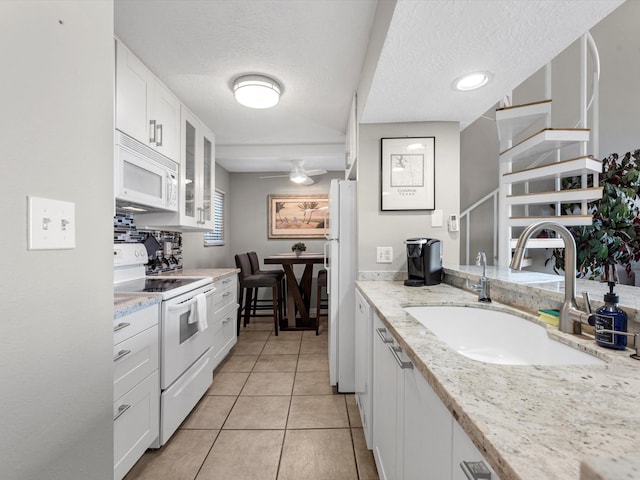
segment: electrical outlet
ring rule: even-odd
[[[392,263],[393,257],[393,247],[377,247],[376,259],[376,263]]]

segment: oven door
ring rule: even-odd
[[[214,295],[215,289],[211,284],[163,302],[162,307],[161,334],[161,390],[166,389],[177,380],[180,375],[184,372],[208,349],[213,345],[214,335],[213,321],[214,311]],[[189,323],[193,306],[199,293],[205,293],[208,327],[203,331],[199,331],[197,323]]]

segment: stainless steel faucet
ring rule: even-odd
[[[482,274],[478,284],[471,285],[471,289],[478,291],[478,301],[487,303],[491,303],[490,292],[490,284],[489,280],[486,276],[486,256],[485,252],[481,251],[477,253],[476,261],[476,265],[483,267]]]
[[[565,291],[564,302],[560,311],[559,324],[560,331],[567,333],[581,333],[581,323],[589,324],[590,313],[584,312],[578,309],[575,296],[576,286],[576,246],[574,238],[567,228],[557,223],[549,221],[543,221],[529,226],[523,231],[519,238],[510,264],[510,268],[515,269],[520,269],[524,255],[527,242],[532,236],[541,230],[546,229],[552,230],[560,235],[564,243],[565,251],[565,264],[564,268],[565,274]]]

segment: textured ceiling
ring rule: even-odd
[[[216,160],[229,171],[288,171],[291,159],[303,158],[306,168],[336,170],[344,168],[344,139],[351,98],[359,83],[377,5],[376,0],[115,0],[115,34],[216,134]],[[617,6],[623,0],[398,0],[362,112],[363,122],[458,121],[465,127]],[[251,110],[236,103],[231,92],[231,79],[246,73],[266,73],[277,79],[285,89],[280,104],[271,110]],[[493,83],[475,92],[454,92],[449,86],[458,75],[478,69],[489,70],[495,75]]]

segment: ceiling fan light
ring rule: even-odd
[[[271,108],[279,103],[281,92],[281,87],[278,82],[268,76],[260,75],[244,75],[234,80],[233,85],[234,98],[242,105],[252,108],[259,109]]]
[[[458,78],[454,81],[452,85],[454,89],[461,91],[468,91],[477,89],[487,84],[491,79],[493,75],[489,72],[474,72],[472,73],[466,74]]]
[[[290,180],[295,183],[300,184],[304,183],[308,178],[307,175],[301,172],[300,172],[295,171],[290,173]]]

